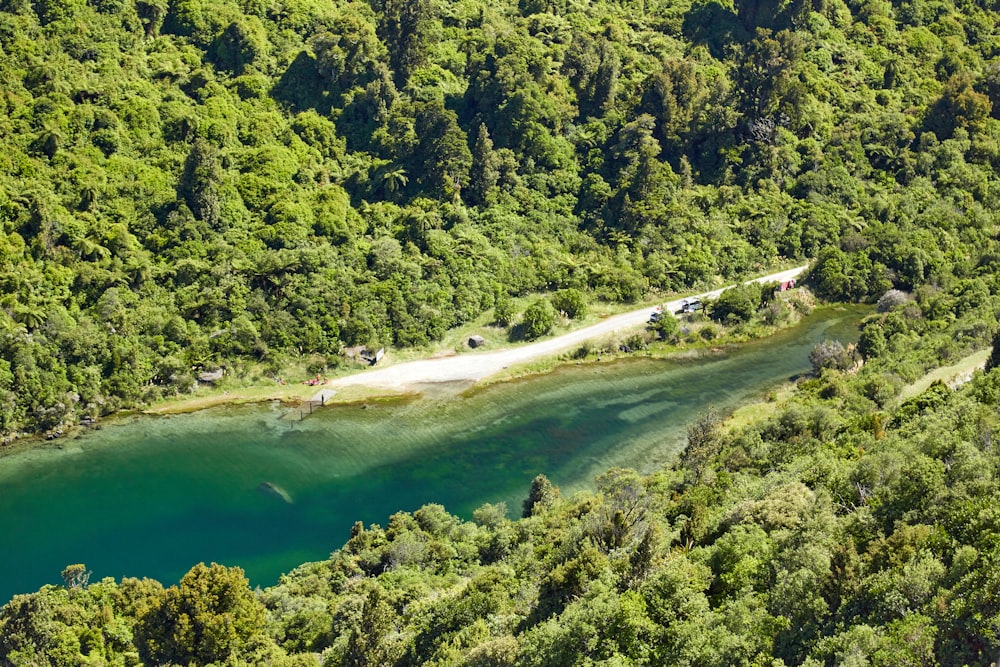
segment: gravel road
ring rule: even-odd
[[[455,356],[414,361],[365,370],[359,373],[330,381],[326,386],[333,388],[351,386],[362,386],[379,389],[406,390],[421,384],[460,381],[477,381],[495,374],[511,366],[546,357],[554,356],[579,345],[589,339],[600,338],[613,333],[642,326],[648,322],[653,309],[647,306],[640,309],[610,317],[598,323],[545,340],[508,349],[493,351],[469,351]],[[799,267],[765,276],[749,282],[787,281],[800,275],[807,267]],[[663,305],[671,314],[681,308],[682,298]],[[720,289],[686,298],[716,298],[725,288]]]

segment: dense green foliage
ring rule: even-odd
[[[706,1],[570,2],[452,0],[258,3],[247,0],[5,0],[0,12],[0,432],[47,429],[190,388],[196,369],[224,364],[239,374],[249,362],[276,371],[298,354],[335,367],[345,345],[422,345],[494,308],[497,324],[517,325],[510,296],[573,289],[591,299],[630,301],[651,290],[678,290],[758,272],[785,258],[819,257],[814,284],[824,298],[874,300],[892,286],[911,291],[930,284],[967,303],[994,292],[996,172],[1000,159],[996,14],[976,3],[838,0],[784,5]]]
[[[544,299],[539,299],[528,306],[522,316],[522,320],[517,333],[527,339],[532,340],[547,334],[551,329],[555,321],[556,313],[551,303]]]
[[[855,351],[825,343],[814,352],[815,375],[768,419],[729,431],[711,413],[693,423],[681,462],[649,477],[614,469],[597,480],[597,493],[564,500],[544,478],[535,480],[519,520],[488,504],[466,522],[433,505],[391,517],[386,527],[360,526],[328,561],[303,566],[266,591],[253,593],[238,569],[196,566],[176,587],[132,579],[89,583],[81,565],[66,568],[66,585],[15,598],[0,611],[0,665],[168,664],[411,665],[834,665],[981,665],[999,655],[1000,457],[991,435],[1000,421],[1000,372],[993,367],[956,391],[940,383],[903,401],[901,387],[994,338],[998,311],[997,170],[1000,166],[1000,68],[995,10],[982,4],[924,0],[782,3],[431,0],[271,4],[232,0],[3,0],[0,18],[0,431],[45,429],[190,387],[193,369],[252,361],[278,368],[292,355],[317,355],[334,366],[345,344],[421,345],[484,313],[528,337],[545,334],[557,309],[570,314],[588,299],[632,301],[650,290],[673,290],[735,278],[790,258],[816,257],[810,281],[823,299],[880,301]],[[768,311],[767,290],[739,287],[709,305],[708,316],[734,325]],[[555,290],[519,317],[511,297]],[[661,335],[678,336],[679,323],[667,316]]]
[[[63,574],[67,584],[16,597],[0,610],[0,664],[18,666],[180,664],[520,666],[543,665],[985,665],[1000,651],[996,572],[1000,561],[1000,455],[992,439],[1000,421],[1000,369],[977,373],[958,390],[938,382],[910,399],[899,399],[900,383],[885,385],[891,369],[921,366],[911,353],[911,332],[899,330],[889,334],[879,355],[848,371],[828,367],[801,383],[794,397],[748,427],[728,428],[710,411],[689,426],[687,446],[676,465],[647,477],[615,468],[596,480],[596,492],[564,499],[544,475],[534,480],[517,521],[503,505],[482,505],[467,522],[434,505],[392,515],[385,527],[356,524],[347,543],[326,561],[303,565],[269,589],[252,593],[240,569],[198,565],[169,589],[146,579],[89,583],[83,565],[69,566]],[[966,324],[938,325],[913,301],[871,317],[864,329],[871,332],[908,308],[907,319],[937,326],[923,338],[938,350]]]

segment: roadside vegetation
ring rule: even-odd
[[[696,310],[668,312],[662,304],[650,308],[650,319],[644,328],[588,341],[561,357],[560,361],[601,359],[632,355],[639,353],[649,356],[666,356],[739,343],[769,335],[780,329],[793,326],[814,309],[816,302],[809,290],[800,288],[794,291],[780,292],[778,285],[770,283],[758,284],[754,283],[726,289],[717,299],[693,299],[697,304]],[[543,367],[557,362],[549,360],[539,362]],[[733,303],[739,303],[739,313],[733,312]]]

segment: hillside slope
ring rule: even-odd
[[[1000,371],[980,372],[956,391],[939,382],[903,402],[882,391],[889,363],[909,354],[899,348],[870,359],[859,371],[823,370],[762,421],[734,429],[723,428],[715,414],[703,414],[688,429],[688,445],[677,465],[647,477],[616,468],[596,479],[596,492],[564,499],[543,475],[535,479],[521,509],[485,504],[466,522],[436,504],[391,516],[386,527],[354,525],[349,541],[326,561],[302,565],[270,589],[253,592],[239,568],[200,564],[169,589],[152,580],[90,581],[84,565],[69,566],[63,574],[67,584],[16,597],[0,610],[0,665],[175,664],[522,666],[553,665],[986,665],[1000,649],[997,635],[1000,465],[992,435],[1000,421]],[[911,319],[919,309],[912,303],[871,319],[866,329],[909,308]],[[907,339],[902,331],[891,337],[890,347]]]
[[[186,390],[202,367],[276,374],[293,361],[319,370],[341,364],[343,346],[422,345],[492,309],[510,315],[512,296],[572,288],[595,300],[631,301],[650,291],[715,286],[790,259],[818,258],[817,290],[832,299],[876,299],[891,286],[912,290],[929,284],[956,298],[980,302],[996,290],[996,168],[1000,160],[996,14],[974,3],[931,2],[720,3],[479,1],[289,2],[273,4],[224,0],[6,0],[0,11],[0,432],[40,431]]]

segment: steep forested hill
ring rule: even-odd
[[[995,292],[996,174],[1000,156],[998,33],[992,6],[945,0],[783,3],[635,0],[627,2],[386,0],[372,2],[177,0],[2,0],[0,21],[0,431],[41,430],[189,388],[196,369],[251,360],[278,371],[292,357],[307,357],[313,366],[337,366],[344,345],[420,345],[496,307],[506,313],[512,296],[569,287],[612,302],[732,278],[788,258],[818,258],[817,291],[832,299],[875,299],[892,286],[908,290],[930,285],[953,298],[978,298]]]
[[[881,667],[991,664],[1000,650],[1000,519],[1000,457],[993,439],[1000,420],[1000,369],[976,376],[958,391],[939,383],[901,403],[883,388],[888,366],[908,355],[907,332],[896,332],[885,350],[856,373],[827,369],[802,384],[794,399],[748,427],[726,429],[709,413],[690,426],[687,447],[678,465],[645,478],[626,470],[611,470],[597,479],[597,492],[566,499],[542,475],[535,479],[516,521],[502,505],[484,505],[466,522],[435,505],[393,515],[385,527],[356,524],[348,542],[326,561],[304,565],[267,590],[253,592],[239,568],[198,565],[169,589],[152,580],[91,581],[83,564],[67,567],[64,585],[16,597],[0,610],[0,665],[21,667],[246,664],[297,667],[448,665],[471,667],[707,665],[711,666],[851,665]],[[907,301],[870,320],[869,328],[899,316],[923,320],[924,305]],[[940,344],[955,334],[953,330],[935,336]],[[992,361],[1000,360],[1000,337]]]

